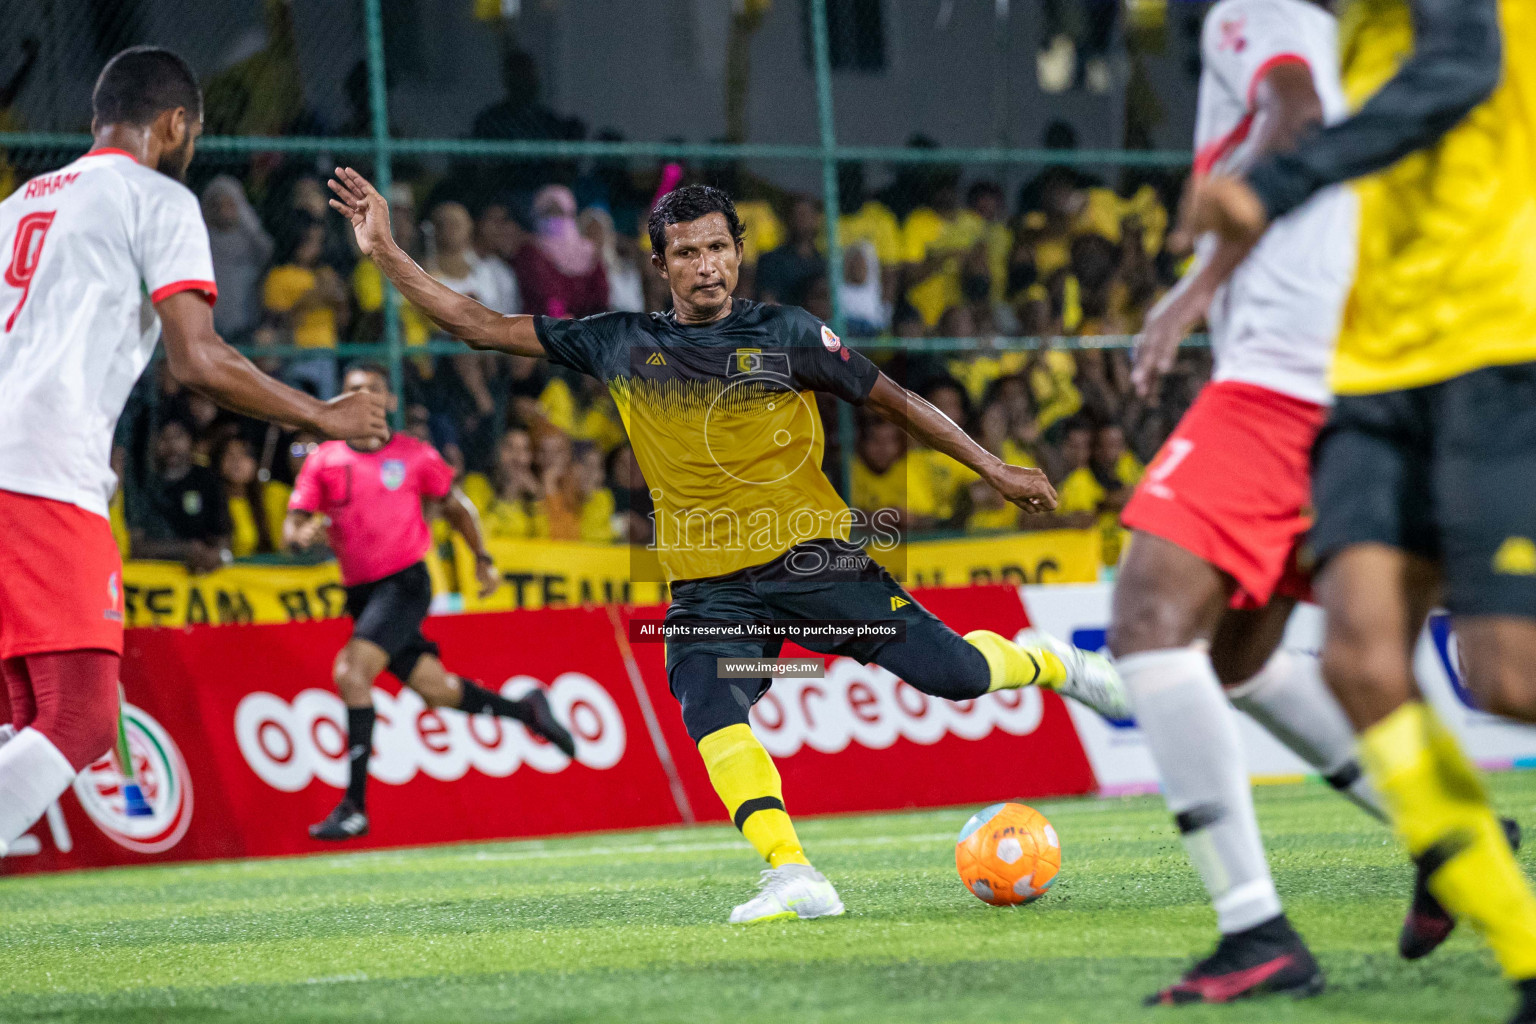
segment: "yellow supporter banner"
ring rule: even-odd
[[[502,540],[486,542],[505,584],[489,599],[479,600],[473,574],[473,560],[455,537],[459,583],[466,611],[611,603],[647,604],[665,601],[664,587],[654,582],[634,582],[636,564],[648,554],[642,549],[571,542]],[[911,587],[956,586],[990,583],[1034,584],[1093,582],[1098,579],[1103,537],[1098,529],[1048,531],[1000,536],[917,542],[876,557]],[[657,567],[652,561],[641,575],[648,581],[658,580]]]
[[[665,601],[665,592],[654,557],[625,545],[609,545],[547,540],[487,540],[486,545],[504,581],[495,593],[483,600],[478,596],[474,560],[460,538],[453,538],[459,586],[466,612],[603,604],[650,604]]]
[[[1096,582],[1099,575],[1103,537],[1098,529],[1045,531],[997,536],[916,542],[875,557],[910,587],[961,586],[993,583],[1037,584]]]
[[[162,561],[129,561],[124,564],[125,625],[129,627],[178,627],[192,625],[269,624],[332,618],[345,614],[345,593],[335,561],[313,565],[281,565],[239,564],[204,574],[192,574],[179,563]],[[433,549],[425,558],[435,593],[446,593],[454,587],[451,572]]]
[[[279,623],[336,617],[345,613],[345,594],[334,562],[311,566],[238,565],[195,576],[177,562],[129,561],[123,566],[125,623],[128,627],[176,627],[201,624]]]

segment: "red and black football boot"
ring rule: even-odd
[[[1257,995],[1282,994],[1300,998],[1320,994],[1325,984],[1323,973],[1301,938],[1283,914],[1248,930],[1223,936],[1213,954],[1193,967],[1178,983],[1147,998],[1147,1006],[1197,1003],[1224,1003]]]
[[[1426,956],[1440,946],[1451,934],[1455,926],[1455,920],[1428,889],[1428,879],[1440,865],[1438,859],[1426,857],[1418,860],[1413,899],[1401,930],[1399,940],[1399,952],[1404,959],[1413,960]],[[1501,824],[1512,849],[1518,851],[1521,841],[1521,831],[1514,819],[1502,818]]]

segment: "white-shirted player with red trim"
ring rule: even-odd
[[[1251,251],[1207,237],[1198,240],[1195,266],[1151,315],[1138,345],[1134,380],[1144,396],[1155,389],[1185,335],[1203,319],[1211,325],[1215,376],[1162,448],[1122,516],[1134,534],[1116,586],[1109,642],[1188,853],[1212,898],[1222,939],[1213,953],[1149,1003],[1220,1002],[1261,993],[1313,994],[1324,986],[1318,965],[1283,913],[1264,854],[1230,698],[1350,797],[1380,817],[1380,810],[1354,759],[1353,732],[1311,657],[1279,649],[1293,604],[1308,591],[1294,555],[1310,523],[1309,453],[1329,406],[1328,368],[1353,270],[1356,206],[1351,192],[1333,188],[1275,225]],[[1209,11],[1204,27],[1194,176],[1237,170],[1348,112],[1339,74],[1335,18],[1309,0],[1224,0]]]
[[[69,785],[78,771],[109,750],[115,737],[118,669],[123,637],[121,564],[106,515],[117,482],[108,462],[113,432],[128,396],[163,332],[170,371],[180,382],[233,410],[360,441],[388,436],[382,400],[360,392],[327,404],[277,383],[224,343],[214,331],[211,309],[217,295],[208,236],[194,195],[181,183],[201,131],[202,97],[190,68],[171,51],[138,46],[113,57],[93,89],[93,150],[67,166],[31,180],[0,204],[0,558],[0,659],[13,717],[0,732],[0,856]]]

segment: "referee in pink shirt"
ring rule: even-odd
[[[350,778],[344,798],[325,820],[309,828],[311,837],[323,840],[347,840],[367,834],[366,791],[375,715],[372,700],[372,683],[385,668],[420,695],[429,707],[457,709],[467,714],[487,712],[520,721],[533,733],[574,757],[574,738],[553,716],[546,694],[537,689],[514,701],[444,669],[437,646],[420,630],[432,600],[431,582],[423,559],[431,544],[428,518],[442,513],[475,553],[482,597],[496,591],[502,581],[484,545],[476,511],[454,484],[452,470],[431,445],[397,432],[386,441],[355,445],[342,441],[323,442],[306,458],[295,484],[283,530],[285,548],[308,549],[328,539],[336,554],[354,628],[352,637],[335,658],[333,674],[348,713],[348,753]],[[370,392],[385,398],[390,412],[397,406],[385,369],[377,364],[359,363],[347,370],[343,392]]]

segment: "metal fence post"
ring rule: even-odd
[[[826,0],[812,0],[811,8],[813,48],[821,154],[824,215],[826,225],[828,277],[833,329],[840,336],[846,333],[841,300],[843,277],[838,178],[838,163],[827,17]],[[838,430],[843,496],[849,498],[855,427],[852,408],[845,403],[838,403]]]
[[[371,114],[373,150],[375,161],[374,180],[381,194],[388,198],[392,187],[391,150],[389,131],[381,0],[363,0],[367,51],[368,83]],[[392,389],[400,400],[392,419],[392,425],[396,430],[402,428],[404,415],[403,376],[404,360],[398,294],[392,284],[384,279],[383,336]]]

